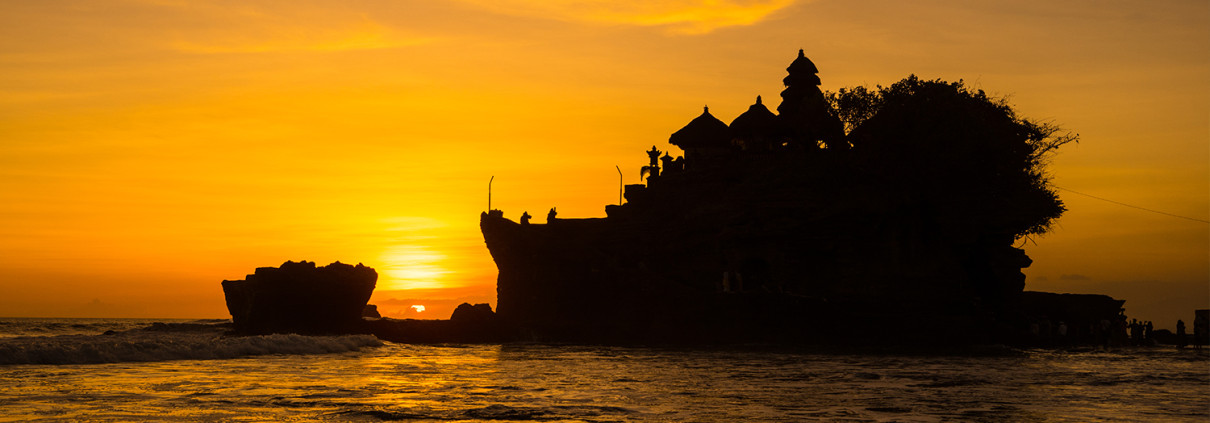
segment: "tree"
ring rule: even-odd
[[[878,109],[881,101],[880,93],[883,88],[879,86],[872,90],[862,86],[842,88],[837,92],[826,91],[825,97],[829,105],[843,124],[846,135],[866,120],[873,116]]]
[[[1064,144],[1077,141],[1077,135],[1062,132],[1057,126],[1021,118],[1004,100],[990,97],[983,91],[970,89],[961,81],[923,80],[913,75],[887,87],[844,89],[827,97],[844,123],[857,161],[885,187],[928,209],[942,230],[961,236],[999,234],[1019,237],[1044,233],[1066,209],[1050,186],[1045,171],[1049,156]]]

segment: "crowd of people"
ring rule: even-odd
[[[1183,348],[1191,345],[1199,349],[1210,342],[1210,320],[1200,313],[1195,320],[1192,334],[1187,332],[1186,323],[1182,320],[1177,320],[1175,333],[1166,329],[1155,329],[1154,322],[1129,319],[1123,314],[1112,320],[1108,319],[1071,325],[1064,321],[1054,322],[1044,319],[1030,323],[1029,331],[1035,342],[1042,345],[1061,346],[1090,345],[1105,348],[1125,346],[1152,346],[1162,344],[1174,345]]]
[[[1140,321],[1132,318],[1128,326],[1130,345],[1153,345],[1156,343],[1152,333],[1154,329],[1153,323],[1150,321]]]
[[[1208,319],[1206,313],[1201,312],[1205,310],[1200,310],[1194,321],[1193,345],[1200,350],[1202,346],[1210,343],[1206,340],[1210,339],[1210,319]],[[1184,349],[1189,343],[1189,338],[1186,332],[1186,326],[1183,320],[1178,320],[1176,327],[1177,346]]]

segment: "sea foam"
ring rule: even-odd
[[[223,359],[272,354],[318,354],[347,352],[384,345],[372,335],[310,336],[283,334],[255,336],[224,336],[218,331],[196,331],[133,330],[102,335],[78,335],[27,337],[0,339],[0,365],[25,364],[77,364],[202,359]]]

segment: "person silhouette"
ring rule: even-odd
[[[1176,332],[1177,342],[1178,348],[1184,348],[1187,344],[1186,335],[1186,326],[1183,320],[1178,319],[1176,326]]]
[[[1068,331],[1068,327],[1064,321],[1059,321],[1058,325],[1056,329],[1056,333],[1060,344],[1064,346],[1068,345],[1067,337]]]
[[[547,218],[547,222],[548,224],[553,223],[556,219],[556,217],[557,213],[556,208],[552,207],[548,213]]]
[[[1195,318],[1194,325],[1194,340],[1193,342],[1196,349],[1200,350],[1207,334],[1207,321],[1200,315]]]
[[[529,220],[533,217],[526,212],[523,212],[523,213],[520,219],[521,219],[521,224],[525,225],[529,224]]]

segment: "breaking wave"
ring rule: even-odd
[[[23,337],[0,339],[0,365],[27,364],[78,364],[202,359],[222,359],[275,354],[318,354],[347,352],[384,345],[372,335],[306,336],[290,334],[281,334],[257,336],[223,336],[219,330],[200,331],[133,330],[102,335],[78,335]]]

